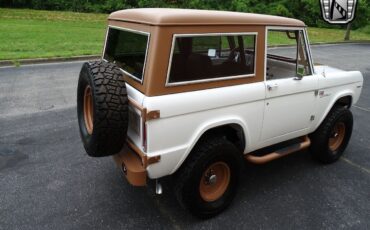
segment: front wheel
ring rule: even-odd
[[[241,162],[243,162],[242,155],[234,145],[223,137],[213,136],[207,138],[203,138],[195,147],[188,158],[183,164],[176,175],[175,193],[180,204],[187,209],[193,214],[201,218],[209,218],[214,216],[221,212],[229,206],[235,195],[237,188],[241,166]]]
[[[346,108],[337,106],[333,108],[323,122],[319,127],[311,136],[311,152],[314,158],[315,159],[323,163],[332,163],[336,161],[340,158],[347,146],[351,136],[353,125],[353,118],[352,114],[350,110]]]

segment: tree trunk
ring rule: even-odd
[[[350,40],[350,35],[351,27],[351,23],[348,23],[347,26],[346,33],[344,39],[346,41]]]

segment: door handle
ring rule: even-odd
[[[274,85],[267,85],[267,89],[270,91],[277,88],[279,86],[276,84],[272,84]]]

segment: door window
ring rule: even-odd
[[[268,36],[266,68],[266,80],[270,80],[287,78],[300,77],[311,75],[311,71],[307,52],[307,48],[304,35],[303,30],[268,30]]]

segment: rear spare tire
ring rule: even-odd
[[[125,143],[128,123],[128,102],[126,88],[121,71],[114,64],[102,61],[84,63],[80,72],[77,91],[77,111],[80,134],[85,150],[89,156],[98,157],[111,155],[119,152]]]

